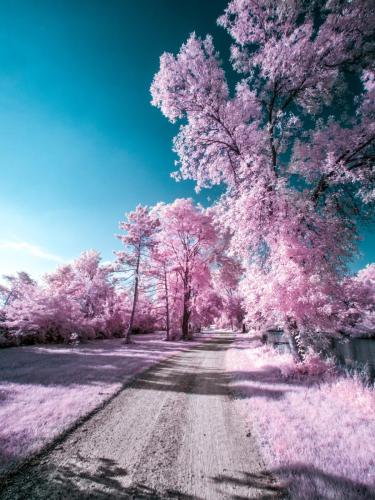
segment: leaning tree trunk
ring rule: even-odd
[[[137,257],[135,274],[134,289],[133,301],[131,314],[128,328],[125,334],[124,341],[125,344],[129,344],[131,341],[131,335],[133,328],[135,314],[138,297],[139,274],[140,258],[140,252],[139,250]]]
[[[287,318],[287,331],[289,343],[294,360],[298,362],[304,362],[306,355],[306,350],[303,343],[300,333],[299,333],[297,324],[295,320],[291,318]]]

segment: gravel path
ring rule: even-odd
[[[254,439],[239,416],[230,391],[230,374],[225,372],[225,356],[233,340],[232,335],[224,334],[211,341],[168,359],[140,375],[103,409],[86,422],[48,453],[24,468],[0,488],[0,498],[9,500],[24,499],[77,499],[148,498],[214,499],[281,498],[281,493],[269,474],[264,473],[264,466]]]

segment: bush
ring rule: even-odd
[[[297,362],[291,361],[282,365],[280,369],[282,376],[287,379],[297,379],[305,377],[328,377],[333,376],[336,372],[335,362],[329,358],[324,359],[315,352],[311,350],[309,350],[304,361],[302,362]]]

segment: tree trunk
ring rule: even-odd
[[[185,268],[185,273],[183,282],[184,284],[183,303],[182,328],[182,340],[189,340],[189,323],[191,311],[190,310],[190,299],[191,295],[188,265],[186,261]]]
[[[242,333],[246,333],[246,327],[245,323],[242,323]]]
[[[184,297],[183,313],[182,322],[182,339],[184,340],[188,340],[189,338],[189,324],[190,312],[188,309],[188,304]]]
[[[189,288],[185,286],[184,288],[183,305],[182,327],[182,339],[187,340],[189,339],[189,327],[190,313],[191,315],[190,308],[190,290]]]
[[[128,328],[125,334],[124,341],[125,345],[131,343],[131,333],[133,329],[134,320],[138,295],[139,274],[140,258],[140,252],[139,250],[137,257],[135,276],[133,301],[131,314]]]
[[[164,281],[165,291],[166,311],[166,340],[169,341],[170,339],[170,327],[169,308],[169,303],[168,288],[167,273],[164,265]]]
[[[296,321],[288,317],[287,322],[287,330],[289,341],[289,343],[293,357],[296,362],[303,362],[305,359],[306,351],[301,338]]]

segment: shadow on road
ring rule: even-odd
[[[119,339],[115,340],[109,340],[95,341],[72,348],[63,345],[29,346],[17,347],[0,351],[0,383],[23,384],[32,384],[44,386],[70,386],[78,384],[94,385],[115,383],[122,379],[127,367],[132,366],[146,365],[152,362],[156,362],[169,352],[172,354],[176,352],[176,344],[150,340],[146,342],[137,342],[124,346]],[[60,370],[55,370],[57,365]]]
[[[238,398],[245,399],[253,397],[264,397],[270,399],[282,399],[286,392],[293,390],[293,386],[312,385],[317,382],[302,379],[290,380],[285,384],[280,378],[280,371],[274,367],[265,368],[261,370],[237,370],[225,372],[208,366],[202,367],[196,357],[196,351],[204,352],[209,359],[210,354],[228,350],[233,339],[228,336],[195,347],[186,355],[173,357],[162,362],[139,376],[130,386],[142,390],[168,391],[180,393],[224,396],[233,391]],[[267,383],[269,387],[256,387],[260,383]]]
[[[51,465],[41,465],[35,469],[31,469],[26,481],[24,481],[27,469],[21,477],[17,476],[9,479],[0,486],[0,500],[26,500],[58,500],[66,499],[73,500],[86,500],[135,499],[139,500],[150,499],[155,500],[170,499],[191,500],[199,498],[190,496],[174,490],[168,490],[160,494],[156,491],[143,484],[133,484],[129,487],[123,487],[121,479],[127,475],[127,471],[117,465],[115,461],[104,457],[95,460],[95,465],[77,454],[77,461],[69,465],[59,467],[54,469]]]
[[[256,474],[248,472],[242,474],[241,478],[224,475],[217,476],[212,479],[219,484],[232,484],[238,486],[245,486],[260,489],[266,493],[260,497],[263,499],[286,498],[298,499],[303,498],[307,500],[332,499],[370,500],[375,498],[375,489],[341,476],[334,475],[304,464],[296,464],[292,466],[276,469],[272,471],[273,476],[278,479],[278,484],[274,482],[270,476],[269,472],[263,472]],[[245,500],[248,497],[236,496],[232,498]]]
[[[268,472],[253,473],[247,472],[244,473],[238,472],[240,477],[233,477],[223,474],[212,478],[215,483],[220,485],[228,485],[228,484],[240,487],[245,486],[249,488],[255,488],[263,492],[259,498],[263,500],[270,499],[287,498],[287,490],[281,485],[276,483],[272,477]],[[235,495],[230,498],[241,500],[249,497],[237,495]]]

